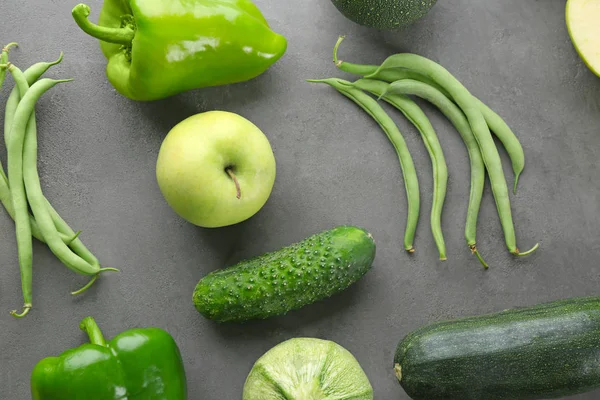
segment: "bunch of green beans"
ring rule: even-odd
[[[62,53],[55,62],[40,62],[23,71],[9,61],[9,50],[17,44],[11,43],[2,49],[0,60],[0,89],[3,85],[8,70],[15,81],[15,85],[5,105],[4,140],[7,150],[7,175],[0,161],[0,201],[15,223],[15,229],[24,304],[22,313],[12,310],[10,314],[20,319],[28,314],[32,307],[32,269],[33,261],[32,238],[36,238],[47,245],[52,252],[62,263],[75,272],[92,278],[86,285],[72,294],[80,294],[89,288],[103,271],[118,271],[113,268],[101,268],[98,260],[79,239],[80,232],[75,233],[44,196],[41,186],[37,168],[37,130],[35,114],[35,106],[42,95],[58,84],[71,81],[67,80],[40,79],[45,72],[62,61]]]
[[[521,257],[530,254],[538,248],[538,243],[529,251],[521,252],[517,246],[508,188],[498,151],[491,135],[492,131],[505,148],[511,160],[514,176],[513,192],[516,193],[519,178],[525,167],[524,151],[517,137],[503,119],[489,107],[470,93],[450,72],[436,62],[415,54],[404,53],[391,55],[380,66],[355,64],[339,60],[337,54],[339,46],[345,37],[341,36],[334,47],[334,63],[342,71],[362,77],[354,82],[334,78],[308,81],[327,83],[360,105],[374,99],[361,92],[367,92],[377,96],[377,100],[383,100],[395,107],[415,126],[422,136],[432,162],[434,178],[433,200],[431,214],[431,229],[442,261],[447,258],[441,224],[441,216],[446,193],[448,174],[443,151],[433,128],[426,115],[408,96],[416,96],[429,102],[439,109],[456,128],[464,142],[469,155],[471,172],[471,188],[465,228],[465,237],[468,247],[485,268],[489,267],[478,251],[476,244],[477,221],[483,193],[486,170],[490,181],[505,239],[506,246],[511,254]],[[418,220],[419,207],[409,207],[405,247],[411,252],[415,251],[412,242],[417,225],[409,222]],[[381,107],[375,102],[376,107],[371,104],[369,109],[376,109],[377,113],[369,113],[385,130],[400,131]],[[416,174],[404,172],[406,187],[418,187]],[[410,152],[406,148],[398,157],[410,158]],[[410,206],[411,198],[420,196],[418,192],[408,196]],[[411,238],[410,247],[406,247],[406,238]],[[348,96],[350,90],[354,95]]]

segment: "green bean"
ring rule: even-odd
[[[11,47],[17,46],[17,43],[11,42],[2,48],[0,56],[0,64],[5,66],[0,68],[0,89],[2,89],[6,76],[7,72],[7,68],[9,59],[8,54],[9,56],[9,51]],[[0,178],[7,182],[7,177],[3,167],[0,162]]]
[[[100,266],[99,260],[95,256],[84,244],[78,236],[82,232],[80,231],[74,232],[67,223],[53,207],[46,198],[45,202],[54,224],[59,231],[67,235],[71,240],[65,243],[77,254],[91,265],[96,266]]]
[[[29,117],[32,111],[31,105],[29,110],[24,107],[20,107],[17,111],[13,125],[11,129],[12,134],[7,147],[8,159],[8,173],[11,178],[11,193],[15,216],[16,236],[21,277],[22,289],[24,301],[24,308],[20,314],[15,310],[11,311],[11,315],[20,318],[28,314],[32,306],[32,262],[33,256],[32,251],[31,228],[29,220],[28,206],[23,177],[23,148],[25,131]],[[8,68],[17,83],[22,77],[14,71],[21,71],[11,63]],[[36,92],[30,91],[31,95],[28,97],[34,96]]]
[[[18,104],[20,97],[17,86],[15,86],[11,92],[7,101],[5,108],[4,136],[6,147],[8,144],[8,139],[12,123],[13,116]],[[33,65],[24,71],[25,76],[29,85],[33,83],[51,67],[61,62],[63,57],[62,51],[59,57],[55,62],[41,62]],[[8,179],[4,173],[1,162],[0,164],[0,177],[3,178],[8,187]],[[6,57],[4,57],[4,50],[3,53],[3,58],[0,62],[0,64],[6,64],[8,61],[8,52],[6,52]],[[7,70],[5,69],[0,69],[0,84],[3,79],[2,72]],[[3,50],[8,48],[11,45],[7,45]]]
[[[2,202],[11,218],[14,219],[14,210],[12,206],[12,200],[8,183],[8,180],[1,162],[0,163],[0,202]],[[13,42],[2,48],[0,59],[0,64],[7,65],[8,61],[9,49],[14,46],[17,46],[17,43]],[[35,221],[31,215],[29,216],[32,232],[34,237],[43,239]],[[0,68],[0,88],[1,90],[6,77],[7,67]]]
[[[83,287],[71,293],[73,295],[81,294],[89,288],[97,279],[100,273],[108,271],[120,271],[115,268],[101,268],[97,260],[78,239],[79,232],[72,235],[71,244],[81,243],[83,257],[74,252],[61,240],[57,226],[69,232],[70,228],[54,209],[43,195],[37,169],[37,132],[34,107],[38,97],[32,99],[33,106],[29,121],[26,129],[23,154],[23,170],[27,197],[34,215],[40,220],[38,225],[48,246],[61,262],[75,272],[84,275],[92,275],[92,279]],[[21,99],[15,117],[24,102],[29,88],[24,74],[18,70],[13,71]],[[42,79],[39,83],[43,82],[45,86],[38,89],[43,93],[59,83],[72,81],[70,79],[64,80],[54,80]],[[94,261],[91,262],[86,261],[86,255]]]
[[[56,227],[49,212],[46,201],[43,195],[39,178],[37,167],[37,149],[35,111],[31,116],[26,133],[23,154],[23,172],[28,201],[34,216],[50,250],[69,268],[75,272],[85,275],[96,275],[99,271],[98,265],[92,265],[74,253],[68,247],[60,238]],[[58,80],[48,81],[40,80],[45,83],[44,91],[49,89],[58,83],[67,82],[71,80]],[[24,96],[21,102],[25,101]]]
[[[4,135],[5,144],[8,145],[9,136],[15,112],[21,96],[20,95],[18,87],[15,86],[8,97],[5,108]],[[50,68],[62,62],[63,57],[63,53],[61,52],[57,60],[50,62],[41,62],[34,64],[25,70],[23,73],[28,84],[31,85],[35,82]]]
[[[494,111],[479,99],[474,97],[475,101],[478,105],[490,129],[501,142],[511,160],[514,176],[513,193],[516,194],[520,176],[525,167],[525,157],[523,149],[518,139],[506,122]]]
[[[3,47],[1,50],[0,59],[0,64],[4,65],[4,67],[0,69],[0,88],[2,88],[7,72],[8,55],[11,47],[15,47],[19,45],[15,42],[11,42]]]
[[[486,269],[488,266],[479,253],[476,246],[476,241],[477,221],[484,189],[485,175],[485,165],[477,142],[474,136],[468,121],[461,109],[436,88],[417,80],[406,79],[396,81],[388,86],[387,93],[397,93],[407,95],[413,95],[421,98],[429,102],[435,106],[448,118],[458,131],[467,149],[470,161],[471,179],[470,197],[469,202],[465,227],[465,238],[470,249],[478,258]]]
[[[48,201],[46,200],[49,211],[63,241],[66,244],[85,260],[92,265],[100,265],[98,259],[92,254],[78,237],[81,232],[74,232]],[[20,95],[17,87],[15,87],[10,94],[5,107],[5,118],[4,122],[5,130],[5,141],[7,144],[14,115],[20,99]],[[28,68],[24,73],[28,84],[30,85],[39,79],[49,68],[58,64],[63,60],[63,53],[61,52],[57,60],[50,62],[43,62],[37,63]],[[39,240],[44,241],[40,231],[33,217],[29,217],[32,223],[32,234]],[[12,214],[9,208],[12,208],[12,203],[7,210],[12,218]],[[2,183],[0,179],[0,196],[2,191]],[[8,203],[2,201],[6,207]],[[5,186],[8,188],[8,181]]]
[[[516,244],[516,239],[507,185],[502,168],[500,156],[493,140],[489,128],[477,103],[471,93],[449,72],[442,66],[435,62],[419,55],[406,53],[393,55],[387,58],[378,70],[390,68],[405,68],[420,71],[429,78],[445,88],[465,114],[477,141],[488,173],[505,238],[506,246],[513,255],[528,255],[537,248],[538,244],[528,251],[521,254]],[[366,78],[377,76],[376,72]]]
[[[415,234],[418,222],[420,209],[420,198],[418,180],[412,157],[403,137],[394,121],[390,118],[382,107],[372,98],[360,90],[353,88],[349,82],[340,79],[332,78],[327,79],[313,80],[308,80],[308,82],[322,83],[328,84],[358,105],[378,123],[396,150],[400,163],[405,183],[405,187],[407,195],[408,211],[407,220],[404,238],[404,249],[410,253],[415,252],[413,244]]]
[[[440,260],[446,260],[446,248],[441,225],[441,217],[446,194],[448,178],[448,172],[443,150],[440,144],[436,133],[427,116],[415,102],[406,96],[395,94],[384,95],[390,85],[384,82],[375,80],[362,79],[353,83],[352,86],[371,93],[378,96],[399,110],[417,129],[421,135],[432,162],[433,178],[433,185],[434,189],[430,222],[433,235],[440,254]]]
[[[12,197],[8,183],[4,178],[0,176],[0,201],[5,208],[9,216],[14,220],[15,216],[14,211],[12,204]],[[41,242],[45,243],[43,236],[33,216],[29,214],[29,219],[31,227],[32,236]],[[64,243],[68,245],[72,243],[72,241],[76,239],[79,234],[78,232],[72,236],[68,236],[61,232],[59,234]]]
[[[514,175],[514,184],[513,191],[516,193],[519,178],[525,167],[525,158],[523,149],[517,137],[505,121],[487,105],[477,98],[473,96],[489,128],[501,142],[510,158]],[[405,79],[413,79],[426,83],[442,92],[448,98],[456,101],[443,87],[425,75],[413,70],[395,67],[389,68],[381,68],[375,65],[365,65],[349,63],[338,59],[337,54],[338,49],[343,37],[340,37],[334,48],[334,63],[342,71],[358,75],[389,82]]]
[[[0,164],[0,199],[10,217],[14,220],[14,212],[8,179],[4,173],[1,162]],[[59,63],[63,58],[62,52],[60,56],[55,62],[43,62],[35,64],[24,71],[25,76],[29,85],[34,82],[50,67]],[[7,144],[8,135],[14,114],[20,97],[16,86],[11,93],[7,102],[7,112],[5,118],[5,141]],[[32,234],[36,239],[44,243],[44,239],[34,218],[31,215],[29,216]],[[60,234],[61,238],[66,244],[70,244],[77,237],[79,233],[74,233],[69,236],[61,232]],[[0,63],[6,64],[9,59],[3,59]],[[2,75],[0,75],[0,83],[2,79]]]
[[[0,199],[2,195],[2,189],[5,189],[1,186],[5,185],[7,190],[9,191],[8,186],[8,178],[0,161]]]
[[[61,81],[43,79],[35,83],[29,88],[24,74],[15,65],[10,65],[9,69],[19,89],[22,98],[15,113],[8,143],[8,169],[12,187],[11,191],[15,216],[16,232],[24,302],[24,308],[22,312],[12,311],[11,315],[21,318],[28,314],[32,306],[32,254],[31,231],[28,210],[28,196],[30,196],[32,210],[38,221],[38,225],[46,242],[53,251],[57,245],[69,249],[60,238],[50,217],[46,218],[39,211],[39,202],[34,193],[30,194],[26,189],[30,186],[26,181],[31,179],[29,175],[29,167],[24,167],[24,144],[27,131],[31,131],[31,127],[35,128],[34,118],[34,108],[37,101],[42,94]],[[87,264],[87,270],[83,269],[79,272],[96,274],[100,272],[84,262],[76,267],[82,268]],[[48,213],[45,203],[42,203],[44,212]],[[65,262],[66,255],[61,254],[61,261]],[[51,235],[53,228],[55,235]]]
[[[98,266],[90,264],[70,250],[60,238],[57,230],[48,210],[46,201],[42,192],[37,169],[37,133],[34,106],[41,95],[57,84],[72,80],[57,80],[43,79],[36,82],[28,91],[28,85],[25,76],[17,70],[13,70],[21,98],[19,105],[15,114],[11,136],[8,143],[13,141],[12,135],[22,135],[22,132],[16,129],[19,113],[22,108],[29,111],[29,120],[26,126],[23,150],[23,178],[25,185],[27,197],[30,206],[37,221],[38,225],[49,248],[68,268],[82,275],[96,275],[101,271]],[[31,93],[31,97],[26,97]]]

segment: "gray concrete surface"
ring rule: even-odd
[[[563,0],[527,1],[442,0],[422,22],[402,32],[384,32],[360,27],[345,19],[327,0],[256,1],[272,25],[290,40],[286,56],[265,74],[249,82],[186,93],[167,100],[142,105],[119,96],[108,83],[104,71],[105,61],[95,40],[82,33],[69,16],[74,1],[4,0],[1,7],[0,42],[18,41],[22,46],[12,52],[12,62],[23,67],[65,53],[65,61],[47,76],[76,79],[49,92],[38,105],[40,175],[47,196],[105,265],[121,268],[121,274],[106,274],[87,294],[74,298],[68,294],[87,280],[68,271],[39,242],[34,245],[34,310],[23,320],[14,320],[7,312],[22,304],[13,224],[4,212],[0,213],[0,398],[10,400],[29,399],[29,373],[39,359],[79,345],[86,340],[77,323],[88,314],[95,317],[108,338],[130,327],[157,325],[170,331],[183,351],[191,399],[240,399],[244,380],[254,361],[272,346],[292,337],[306,336],[330,339],[348,348],[357,358],[373,383],[376,399],[408,399],[393,377],[391,361],[397,341],[411,330],[435,320],[492,312],[560,298],[598,294],[600,242],[600,79],[588,72],[573,48],[565,28]],[[522,142],[528,162],[517,197],[511,197],[519,245],[526,249],[539,240],[541,248],[534,256],[517,260],[507,253],[490,189],[487,185],[479,223],[479,247],[492,268],[484,272],[464,245],[463,232],[469,189],[468,157],[459,136],[440,114],[424,104],[445,150],[450,177],[443,221],[449,260],[440,264],[430,232],[431,165],[418,133],[392,109],[387,108],[402,130],[415,159],[420,180],[423,208],[413,257],[402,251],[406,199],[397,158],[388,140],[368,116],[328,86],[305,83],[305,79],[347,75],[336,70],[331,61],[332,47],[340,33],[348,36],[339,53],[347,61],[378,63],[395,51],[415,52],[439,61],[510,123]],[[199,229],[179,219],[164,202],[155,180],[155,163],[160,143],[172,126],[194,113],[218,109],[240,113],[261,127],[272,143],[279,167],[273,195],[259,215],[237,226],[213,230]],[[274,250],[325,229],[348,222],[371,230],[379,247],[373,270],[347,292],[283,317],[256,323],[219,325],[203,319],[190,303],[196,282],[207,273],[247,257]],[[600,397],[596,391],[571,399],[590,400]],[[90,1],[95,19],[102,1]],[[9,80],[0,97],[4,102],[13,83]],[[509,180],[510,167],[502,150]]]

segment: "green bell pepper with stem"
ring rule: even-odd
[[[138,328],[123,332],[107,343],[93,317],[85,317],[79,327],[89,335],[90,342],[77,348],[66,351],[59,356],[46,358],[37,363],[31,374],[31,391],[33,400],[185,400],[187,396],[187,387],[185,371],[180,352],[172,336],[164,330],[157,328]]]
[[[90,9],[86,4],[79,4],[72,9],[72,16],[82,30],[101,41],[101,49],[108,61],[106,72],[109,80],[119,93],[131,99],[139,101],[149,101],[161,99],[186,91],[204,87],[225,85],[249,80],[263,73],[283,55],[287,48],[287,40],[272,30],[259,9],[249,0],[105,0],[99,18],[98,26],[89,21]]]

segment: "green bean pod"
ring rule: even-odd
[[[446,260],[446,248],[441,223],[443,207],[447,190],[448,174],[444,153],[436,133],[427,116],[415,102],[406,96],[397,94],[385,94],[388,88],[389,84],[381,81],[365,79],[361,79],[353,83],[352,86],[358,89],[369,92],[381,98],[399,110],[417,129],[420,133],[431,160],[433,175],[433,197],[430,221],[431,228],[440,256],[440,260]]]
[[[429,102],[439,109],[454,126],[459,133],[467,149],[470,161],[471,178],[469,202],[465,227],[465,238],[470,249],[478,258],[484,267],[489,267],[479,253],[476,244],[476,234],[478,217],[483,194],[485,179],[485,165],[477,142],[474,136],[468,121],[461,109],[441,92],[435,88],[421,81],[409,79],[397,80],[388,86],[387,93],[394,93],[417,96]]]
[[[0,65],[4,65],[0,69],[0,89],[1,89],[5,80],[7,72],[7,68],[8,68],[7,64],[9,60],[8,59],[9,52],[11,47],[13,47],[17,46],[17,42],[11,42],[3,47],[1,50],[0,57]]]
[[[501,142],[511,160],[514,176],[513,193],[516,194],[520,176],[525,167],[525,157],[523,149],[518,139],[506,122],[494,111],[479,99],[475,97],[475,101],[478,105],[490,129]]]
[[[420,72],[402,67],[389,67],[381,68],[375,65],[365,65],[346,62],[338,59],[337,52],[343,37],[340,37],[334,48],[334,63],[341,70],[348,73],[385,81],[391,83],[398,80],[409,79],[413,79],[426,83],[440,91],[449,99],[456,100],[446,90],[444,87]],[[516,193],[519,178],[525,167],[525,156],[521,143],[506,122],[495,112],[478,98],[473,96],[489,128],[500,141],[505,149],[510,158],[514,176],[513,192]]]
[[[35,182],[30,173],[30,166],[24,167],[24,161],[32,159],[24,154],[25,139],[28,132],[36,134],[34,107],[41,95],[55,85],[66,80],[57,80],[43,79],[36,82],[29,88],[24,74],[15,65],[10,65],[9,70],[12,74],[22,96],[14,116],[8,143],[8,171],[11,178],[11,191],[15,216],[15,220],[21,276],[24,300],[24,310],[20,313],[13,309],[11,315],[21,318],[28,314],[32,306],[32,258],[31,227],[29,222],[28,203],[36,218],[41,232],[46,242],[55,255],[66,265],[77,272],[87,275],[94,275],[93,280],[84,287],[87,289],[103,269],[89,264],[71,252],[60,237],[50,216],[44,198],[35,191]],[[37,176],[37,165],[35,171]]]
[[[72,250],[92,266],[100,266],[100,263],[96,256],[87,248],[79,237],[80,231],[74,232],[73,230],[55,209],[47,199],[44,199],[48,210],[53,221],[57,229],[61,234],[65,234],[69,240],[65,242]],[[110,269],[115,271],[114,269]]]
[[[6,103],[5,109],[4,132],[4,139],[6,146],[8,146],[8,142],[15,112],[19,103],[21,97],[19,92],[19,88],[16,85],[11,91]],[[34,64],[25,70],[23,73],[28,85],[31,85],[39,79],[51,67],[59,64],[63,59],[63,53],[61,52],[57,60],[50,62],[41,62]]]
[[[5,108],[4,133],[4,141],[7,148],[8,146],[8,140],[14,114],[18,105],[20,98],[18,88],[15,86],[11,92],[7,101]],[[61,62],[63,57],[62,51],[59,57],[55,62],[41,62],[33,65],[23,72],[28,83],[29,86],[51,67]],[[2,56],[0,63],[6,65],[8,62],[8,49],[10,45],[17,45],[13,43],[3,48]],[[2,183],[0,179],[0,184],[6,183],[6,187],[8,187],[8,180],[0,162],[0,178],[4,178]],[[6,68],[0,68],[0,87],[1,89],[4,78],[3,73],[6,74]]]
[[[536,249],[538,245],[525,253],[521,253],[517,246],[508,190],[499,154],[486,121],[476,101],[470,92],[449,72],[442,66],[435,62],[419,55],[407,53],[393,55],[387,58],[378,69],[379,70],[366,78],[376,78],[379,71],[392,68],[404,68],[419,71],[446,89],[453,99],[466,115],[479,146],[489,177],[504,233],[506,245],[510,252],[515,255],[527,255]]]
[[[2,89],[7,73],[9,58],[9,52],[10,48],[17,45],[17,43],[13,42],[3,47],[0,54],[0,89]],[[8,180],[2,164],[0,162],[0,180],[8,181]]]
[[[24,305],[23,311],[19,313],[15,310],[11,311],[11,315],[21,318],[27,315],[32,306],[32,261],[33,263],[31,228],[29,218],[28,205],[23,177],[23,147],[26,127],[33,108],[30,99],[28,102],[29,108],[21,107],[17,112],[11,129],[12,133],[7,147],[8,159],[8,173],[11,179],[11,194],[14,211],[16,236]],[[10,64],[9,69],[17,83],[24,79],[18,68]],[[42,95],[35,91],[30,91],[29,99],[37,94]]]
[[[12,201],[8,179],[5,174],[1,162],[0,164],[0,200],[10,217],[14,220],[14,209],[12,205]],[[5,120],[5,143],[7,143],[8,136],[13,117],[20,98],[17,86],[12,90],[7,102]],[[29,85],[35,81],[52,66],[58,64],[62,59],[62,52],[59,59],[53,62],[42,62],[33,65],[23,72]],[[29,218],[33,237],[42,242],[45,243],[44,239],[34,218],[30,214]],[[69,236],[61,232],[61,238],[65,243],[70,244],[78,235],[74,233]],[[8,62],[8,58],[3,58],[0,63],[5,64]],[[3,78],[2,71],[0,71],[0,89]]]
[[[83,243],[78,237],[80,232],[76,232],[72,229],[47,200],[46,200],[49,211],[63,241],[66,244],[74,251],[85,260],[92,265],[100,266],[99,261]],[[19,92],[18,87],[15,86],[11,92],[5,106],[4,134],[5,143],[8,143],[11,128],[15,112],[21,98]],[[50,62],[40,62],[33,65],[23,72],[29,86],[37,81],[49,68],[58,64],[63,60],[63,53],[61,52],[57,60]],[[10,194],[8,181],[4,182],[0,178],[0,199],[11,216],[14,220],[14,212],[12,212],[12,203],[5,200]],[[45,243],[45,241],[34,218],[30,216],[32,228],[32,235],[37,239]]]
[[[19,70],[12,70],[21,98],[14,117],[13,125],[9,139],[9,144],[14,140],[13,135],[24,135],[24,141],[22,154],[23,172],[23,178],[28,202],[44,238],[51,251],[69,268],[75,272],[85,275],[94,275],[100,273],[100,268],[96,265],[92,265],[71,251],[61,239],[47,207],[47,204],[42,192],[37,167],[37,130],[35,116],[35,104],[42,95],[57,84],[72,81],[70,80],[62,80],[40,79],[29,88],[24,73],[18,78]],[[18,119],[23,115],[29,115],[24,133],[20,127]]]
[[[334,78],[314,80],[308,80],[308,82],[323,83],[328,84],[358,105],[378,123],[396,150],[401,166],[404,179],[407,196],[407,219],[404,240],[404,244],[405,250],[411,253],[415,251],[413,245],[415,233],[417,228],[420,210],[420,197],[418,180],[412,157],[404,139],[397,126],[381,106],[372,98],[358,89],[353,88],[350,82]]]
[[[14,220],[15,218],[15,214],[14,209],[12,203],[12,199],[9,185],[7,180],[0,176],[0,201],[5,208],[9,216]],[[32,236],[41,242],[46,243],[36,221],[32,215],[29,215],[29,219],[31,228]],[[72,243],[73,239],[74,241],[79,234],[75,234],[72,236],[68,236],[61,232],[59,234],[64,243],[68,245]]]

